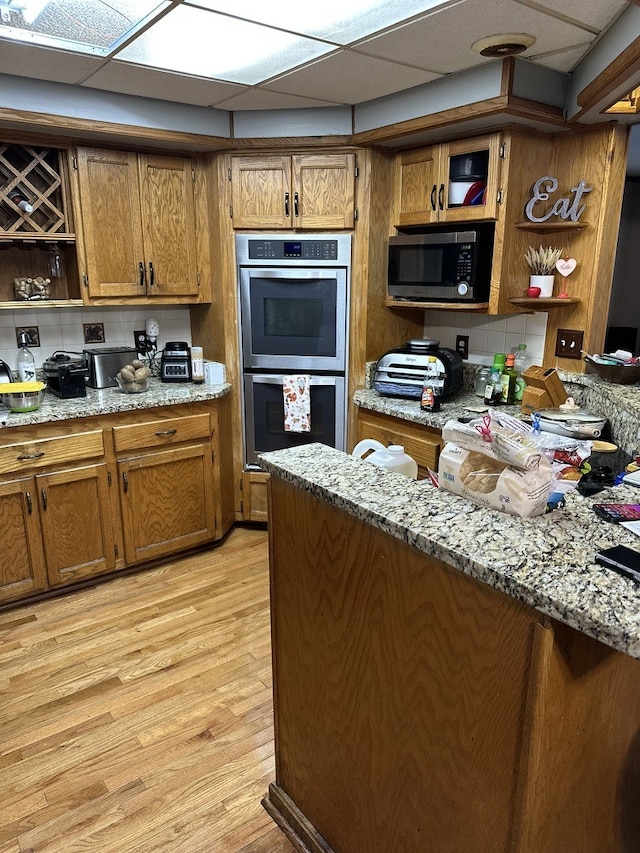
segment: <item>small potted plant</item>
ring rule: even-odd
[[[563,256],[563,250],[551,247],[544,247],[541,245],[537,250],[529,246],[525,255],[525,259],[531,270],[530,281],[529,286],[531,290],[536,288],[540,288],[539,297],[551,297],[553,293],[554,275],[556,267],[556,262]]]

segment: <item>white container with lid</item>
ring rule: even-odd
[[[378,441],[373,439],[364,439],[357,444],[352,451],[352,455],[378,466],[403,474],[417,480],[418,468],[416,461],[410,456],[404,452],[404,447],[400,445],[391,445],[386,447]],[[364,456],[368,451],[373,451],[368,455]]]

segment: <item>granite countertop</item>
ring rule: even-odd
[[[263,454],[260,461],[264,470],[299,487],[457,569],[622,652],[640,659],[640,585],[594,563],[595,551],[618,543],[637,548],[638,538],[621,527],[598,519],[591,507],[594,502],[639,500],[637,488],[622,485],[602,492],[593,498],[584,498],[575,491],[568,494],[565,507],[532,519],[523,519],[478,506],[454,494],[434,488],[428,480],[415,481],[318,443]]]
[[[216,399],[226,395],[231,389],[231,385],[227,383],[215,385],[184,383],[165,383],[154,377],[150,379],[149,391],[130,395],[117,388],[94,389],[87,387],[87,397],[61,399],[46,388],[40,409],[27,413],[13,413],[0,403],[0,426],[7,428],[28,426],[45,423],[134,410]]]

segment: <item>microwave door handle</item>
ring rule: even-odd
[[[432,184],[431,197],[431,208],[434,212],[436,209],[436,184]]]
[[[438,196],[438,201],[439,209],[440,211],[444,210],[444,184],[443,182],[440,186]]]

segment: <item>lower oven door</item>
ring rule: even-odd
[[[244,429],[245,463],[247,468],[258,468],[258,454],[309,443],[319,442],[344,451],[346,443],[346,419],[345,378],[341,376],[311,376],[310,389],[310,431],[301,433],[287,432],[284,428],[283,374],[244,374]]]

